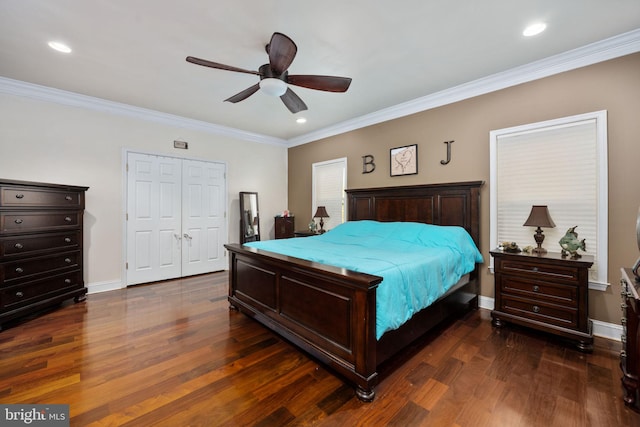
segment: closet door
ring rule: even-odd
[[[225,236],[227,236],[225,210],[226,189],[224,164],[189,160],[183,160],[182,197],[182,275],[186,276],[221,270],[226,267],[226,259],[224,253]]]
[[[127,285],[131,285],[180,277],[182,268],[181,245],[181,186],[182,176],[180,159],[147,155],[129,152],[127,167]]]
[[[226,164],[189,160],[128,152],[127,161],[127,280],[127,286],[222,270],[226,268],[224,244],[228,235],[226,220]]]

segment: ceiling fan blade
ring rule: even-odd
[[[270,42],[267,46],[268,55],[271,68],[274,72],[278,76],[288,69],[296,55],[297,51],[297,46],[289,37],[279,32],[275,32],[272,37]]]
[[[351,78],[331,76],[309,75],[287,75],[287,83],[294,85],[312,89],[333,92],[345,92],[349,87],[352,80]]]
[[[252,95],[259,90],[260,87],[258,83],[254,85],[225,100],[225,102],[229,102],[236,103],[246,99],[247,98]]]
[[[288,109],[294,114],[300,111],[307,110],[306,105],[289,87],[286,92],[280,97],[283,102]]]
[[[258,72],[244,69],[227,65],[206,60],[190,56],[186,57],[186,61],[192,63],[203,66],[224,70],[245,73],[256,75],[262,75]]]

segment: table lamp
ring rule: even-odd
[[[545,237],[541,228],[541,227],[550,228],[554,228],[555,224],[550,216],[547,205],[533,205],[528,218],[522,226],[528,226],[537,227],[536,233],[533,235],[538,247],[533,249],[533,253],[543,254],[547,252],[547,250],[541,247]]]
[[[326,210],[325,206],[318,206],[316,212],[314,216],[314,218],[320,218],[320,223],[319,221],[320,228],[319,233],[321,234],[325,232],[323,228],[324,223],[323,218],[326,217],[328,218],[329,216]]]

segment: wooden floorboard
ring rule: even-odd
[[[0,335],[0,403],[69,403],[72,426],[461,426],[640,426],[640,415],[623,406],[619,362],[620,343],[597,338],[593,354],[582,354],[554,337],[511,325],[499,330],[491,326],[489,312],[481,309],[439,328],[381,367],[375,402],[363,404],[340,378],[304,353],[241,313],[230,311],[226,300],[228,275],[222,272],[89,295],[86,302],[68,303],[40,315],[7,323]]]

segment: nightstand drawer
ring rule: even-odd
[[[503,295],[501,301],[501,305],[497,309],[502,312],[557,326],[574,329],[578,327],[578,317],[579,313],[577,309],[571,309],[567,307],[509,295]]]
[[[528,277],[535,280],[544,280],[557,281],[559,280],[578,283],[579,279],[579,272],[578,268],[569,266],[549,265],[542,263],[535,263],[517,260],[511,260],[505,259],[500,261],[501,263],[500,269],[504,274],[517,275],[524,277]]]
[[[579,294],[578,296],[579,288],[575,285],[569,285],[539,281],[532,281],[513,276],[504,276],[499,279],[499,284],[502,295],[515,295],[534,300],[547,301],[551,303],[561,304],[568,307],[575,308],[578,306]]]

